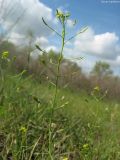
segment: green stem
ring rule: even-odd
[[[53,160],[52,153],[52,129],[51,128],[52,120],[50,116],[49,127],[49,155],[51,160]]]
[[[57,95],[58,91],[58,85],[60,72],[60,68],[63,56],[63,52],[65,44],[65,24],[63,23],[62,37],[62,45],[60,55],[58,61],[57,70],[57,74],[55,83],[56,89],[55,87],[55,92],[53,101],[52,110],[52,114],[53,116],[55,106],[56,104]]]
[[[62,33],[62,45],[60,55],[58,60],[57,69],[57,74],[55,84],[56,88],[55,86],[55,92],[53,100],[53,104],[52,105],[50,118],[49,125],[49,155],[51,160],[53,160],[52,153],[52,130],[51,126],[52,122],[52,118],[54,113],[54,108],[55,110],[57,96],[58,90],[59,77],[60,73],[60,68],[63,56],[63,52],[65,44],[65,24],[63,21],[63,25],[62,28],[63,26]]]
[[[0,71],[1,77],[1,81],[4,82],[4,76],[2,66],[2,61],[0,61]]]

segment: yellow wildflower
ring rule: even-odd
[[[99,86],[95,86],[97,87],[94,87],[94,91],[95,90],[99,92],[100,91],[100,87]]]
[[[68,160],[68,158],[66,157],[61,160]]]
[[[20,129],[20,130],[22,133],[26,133],[27,129],[26,128],[22,126]]]
[[[84,144],[83,147],[83,149],[88,149],[89,145],[90,144]]]
[[[9,53],[10,52],[6,51],[2,53],[2,59],[7,59],[9,55]]]

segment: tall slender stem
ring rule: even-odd
[[[57,74],[55,84],[56,88],[55,86],[55,92],[53,101],[52,110],[52,115],[54,113],[54,109],[56,104],[57,95],[58,91],[58,85],[60,73],[60,68],[63,56],[63,52],[65,44],[65,25],[63,22],[62,36],[62,43],[60,55],[58,60],[57,69]]]
[[[52,143],[52,130],[51,126],[52,122],[52,118],[54,113],[54,108],[55,110],[57,96],[58,90],[58,86],[60,74],[60,68],[63,56],[63,52],[65,44],[65,24],[63,21],[62,30],[62,44],[60,54],[58,61],[57,68],[57,74],[55,84],[55,92],[53,100],[53,104],[52,105],[50,118],[49,123],[49,151],[50,159],[53,160],[52,153],[52,145],[51,147]]]
[[[60,69],[63,58],[63,53],[64,47],[66,43],[74,38],[81,33],[83,33],[88,28],[85,28],[78,33],[71,37],[67,40],[65,39],[66,33],[66,23],[68,19],[70,16],[70,14],[68,13],[64,13],[58,10],[56,10],[56,16],[61,24],[62,26],[62,34],[60,34],[50,26],[48,25],[44,19],[45,18],[42,18],[43,22],[48,28],[54,32],[60,37],[62,38],[62,41],[60,54],[58,59],[57,68],[57,74],[55,80],[55,91],[53,97],[52,105],[50,109],[49,126],[49,149],[48,147],[49,157],[51,160],[55,159],[54,158],[52,154],[53,150],[53,145],[52,132],[53,132],[52,128],[52,124],[54,121],[53,122],[55,108],[57,107],[57,99],[58,91],[59,83],[60,73]],[[41,49],[37,44],[36,47],[36,48],[44,53],[45,53],[45,51]]]

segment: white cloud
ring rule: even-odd
[[[116,67],[120,67],[120,55],[119,55],[116,57],[116,59],[111,60],[113,59],[110,60],[106,60],[106,62],[108,62],[111,66]]]
[[[56,23],[56,21],[53,15],[52,10],[52,9],[48,7],[38,0],[12,0],[12,4],[10,1],[11,0],[3,0],[4,2],[2,8],[2,9],[0,12],[0,21],[5,30],[9,30],[16,22],[16,24],[12,30],[13,31],[20,34],[26,34],[26,33],[28,29],[32,31],[33,31],[34,34],[38,36],[45,36],[49,34],[50,34],[50,30],[46,27],[45,26],[42,21],[42,17],[50,24],[52,25]],[[0,0],[0,5],[2,2],[2,0]]]
[[[76,38],[74,42],[74,48],[77,49],[78,52],[86,53],[90,55],[94,55],[99,57],[109,59],[113,59],[114,57],[114,60],[119,53],[120,51],[120,45],[118,44],[119,40],[118,36],[114,33],[107,32],[105,33],[96,35],[92,29],[90,28],[89,30],[84,33],[80,35],[77,37]]]
[[[0,25],[5,33],[8,31],[8,32],[5,37],[6,40],[6,38],[10,41],[18,45],[28,45],[29,39],[29,30],[33,35],[33,43],[35,44],[39,44],[42,48],[47,50],[48,51],[51,49],[58,51],[58,50],[55,46],[50,44],[48,38],[48,36],[52,36],[54,35],[45,25],[42,20],[42,17],[45,17],[44,18],[49,25],[54,26],[52,25],[57,25],[58,22],[54,15],[52,9],[44,4],[38,0],[12,0],[12,2],[11,4],[11,0],[0,0],[0,7],[2,7],[2,10],[0,10]]]
[[[49,43],[48,39],[47,38],[42,36],[43,37],[37,37],[35,43],[35,44],[39,45],[43,47],[46,47]]]
[[[24,36],[19,34],[20,33],[12,32],[11,31],[10,37],[7,38],[8,40],[17,45],[22,44],[23,43],[23,39],[25,44],[25,37]]]
[[[74,21],[70,19],[68,19],[67,22],[67,27],[72,28],[74,25]]]
[[[56,52],[60,51],[59,50],[56,46],[52,45],[48,45],[50,46],[46,47],[46,51],[49,52],[51,50],[55,51]]]
[[[116,62],[119,66],[120,64],[120,54],[116,59]]]
[[[78,58],[81,57],[85,58],[79,62],[77,63],[81,66],[82,66],[84,71],[90,71],[95,64],[97,60],[105,61],[111,65],[112,68],[120,66],[120,50],[119,37],[114,33],[107,32],[102,34],[95,34],[94,30],[90,28],[87,31],[81,34],[74,39],[72,45],[71,44],[67,45],[64,51],[66,56]]]

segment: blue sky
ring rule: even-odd
[[[70,11],[71,15],[71,18],[76,19],[77,19],[79,23],[78,25],[80,26],[87,25],[93,27],[96,32],[96,33],[111,32],[115,32],[120,36],[120,15],[120,3],[103,3],[102,0],[40,0],[54,10],[55,13],[56,8],[62,7],[64,9]]]

